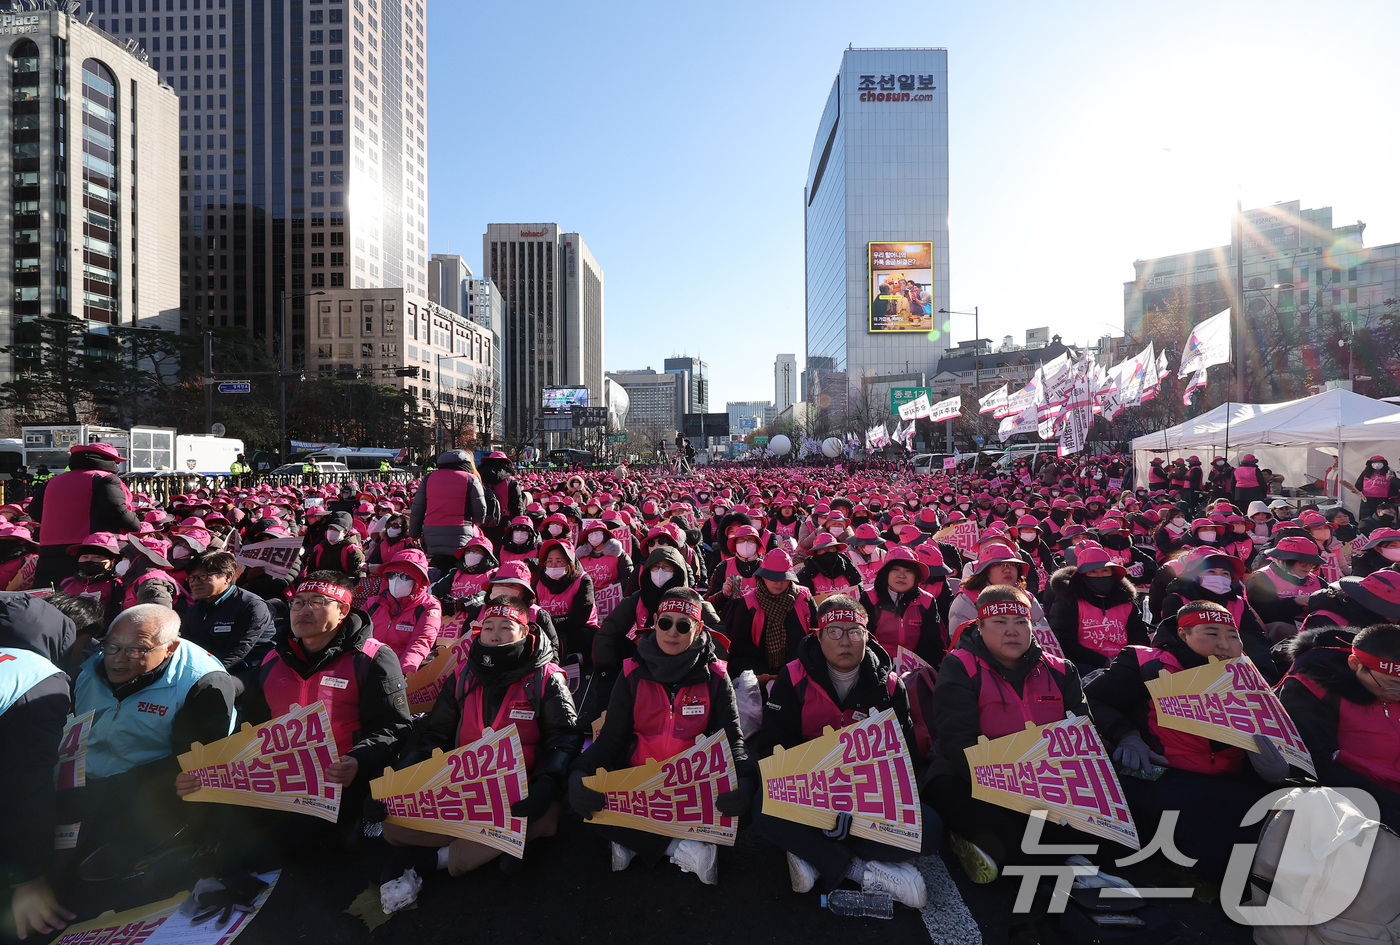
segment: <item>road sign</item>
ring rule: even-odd
[[[984,445],[985,441],[985,437],[982,435],[974,435],[973,440],[980,449]]]
[[[770,438],[766,435],[754,435],[754,446],[764,446],[768,445]]]
[[[936,399],[931,388],[921,387],[910,387],[906,388],[890,388],[891,412],[897,414],[900,405],[916,400],[921,395],[927,395],[930,403],[933,403]]]
[[[237,380],[235,381],[226,381],[218,383],[217,391],[221,394],[246,394],[251,392],[251,382],[248,380]]]
[[[573,429],[573,420],[571,414],[563,414],[559,415],[546,415],[541,418],[541,424],[540,429],[546,432],[566,432]]]
[[[610,434],[608,438],[610,443],[619,444],[627,442],[627,433],[617,433],[615,434]]]

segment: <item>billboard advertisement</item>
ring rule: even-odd
[[[543,389],[541,409],[544,414],[553,414],[563,412],[571,412],[574,407],[589,407],[589,390],[585,387],[555,387]]]
[[[1300,201],[1295,200],[1278,204],[1268,207],[1244,211],[1242,225],[1243,254],[1246,258],[1277,255],[1296,252],[1300,247],[1302,222]]]
[[[932,291],[932,242],[890,242],[868,242],[869,332],[931,332],[934,327]]]

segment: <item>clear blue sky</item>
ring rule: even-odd
[[[803,352],[803,184],[817,121],[846,46],[943,46],[949,50],[951,294],[953,309],[982,309],[982,336],[997,338],[1042,325],[1081,343],[1122,326],[1122,287],[1135,259],[1227,243],[1237,194],[1247,208],[1290,199],[1334,208],[1334,223],[1366,220],[1366,245],[1400,241],[1395,61],[1400,5],[1394,2],[951,3],[885,5],[820,2],[471,3],[466,0],[430,0],[429,13],[430,250],[459,253],[480,273],[481,236],[488,222],[552,222],[582,234],[606,273],[606,369],[657,368],[673,353],[699,354],[711,365],[712,402],[773,398],[772,362],[779,351]],[[969,319],[952,327],[955,339],[973,337]]]

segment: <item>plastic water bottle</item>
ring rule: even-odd
[[[852,890],[835,890],[829,894],[821,896],[821,905],[837,915],[855,917],[873,917],[892,920],[894,912],[892,895],[878,891],[869,893]]]

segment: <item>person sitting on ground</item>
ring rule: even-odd
[[[441,623],[442,606],[431,593],[427,558],[422,551],[409,547],[382,566],[383,589],[365,604],[365,613],[371,618],[373,636],[392,650],[398,657],[405,676],[412,675],[427,658],[438,636]]]
[[[765,683],[779,673],[797,654],[800,641],[811,634],[816,622],[815,608],[810,590],[797,583],[790,556],[781,548],[765,553],[754,590],[728,602],[724,612],[725,634],[730,641],[730,672],[732,677],[747,669],[755,671],[760,683]]]
[[[185,640],[198,644],[221,662],[228,673],[241,677],[249,675],[259,666],[272,647],[276,632],[266,601],[235,585],[238,567],[234,555],[222,551],[203,555],[191,569],[187,578],[192,602],[186,609],[181,620],[181,635]]]
[[[702,597],[688,587],[667,591],[658,604],[654,630],[638,636],[635,656],[624,663],[620,680],[613,688],[603,725],[593,743],[574,762],[569,780],[569,806],[587,819],[605,806],[606,796],[583,785],[584,778],[602,768],[609,770],[639,766],[653,759],[664,761],[694,746],[696,739],[723,731],[729,742],[738,778],[733,789],[715,798],[715,809],[724,816],[739,817],[749,811],[757,789],[758,771],[745,749],[733,687],[703,621]],[[625,827],[589,824],[589,828],[611,841],[613,871],[624,870],[637,854],[652,863],[664,856],[709,886],[718,882],[716,845],[707,841],[674,839]]]
[[[748,745],[755,760],[769,756],[777,746],[791,748],[821,736],[827,727],[838,729],[885,710],[893,708],[913,760],[916,748],[905,690],[883,648],[869,634],[866,608],[848,595],[833,595],[824,601],[817,614],[818,632],[800,637],[795,656],[779,674],[765,702],[762,727]],[[754,809],[754,825],[766,840],[786,851],[790,878],[794,892],[810,892],[819,876],[826,890],[835,889],[849,880],[868,892],[889,892],[904,905],[921,910],[928,900],[922,874],[909,862],[917,853],[875,841],[852,837],[834,839],[821,829],[761,813],[761,799]],[[941,824],[935,811],[923,809],[923,852],[937,850],[941,839]]]

